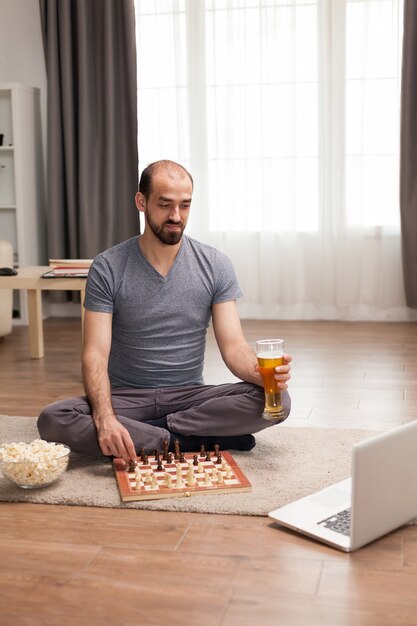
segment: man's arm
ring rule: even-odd
[[[99,444],[104,455],[121,457],[128,462],[130,458],[136,460],[135,448],[129,433],[125,427],[118,421],[113,408],[111,398],[111,388],[108,373],[108,361],[110,352],[112,333],[112,314],[96,312],[86,310],[84,321],[84,336],[82,362],[82,368],[85,390],[92,409],[92,418],[96,427]]]
[[[230,301],[213,305],[212,312],[213,327],[217,343],[219,347],[223,360],[232,373],[238,378],[244,381],[263,386],[262,380],[258,370],[258,366],[255,352],[248,344],[244,336],[239,318],[235,301]],[[287,382],[290,378],[290,364],[292,357],[288,354],[284,354],[284,364],[276,369],[275,377],[281,390],[287,390]]]

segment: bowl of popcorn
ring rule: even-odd
[[[0,448],[0,471],[7,479],[22,488],[29,489],[44,487],[48,486],[60,477],[68,467],[70,448],[62,444],[37,439],[29,443],[5,443]]]

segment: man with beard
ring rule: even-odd
[[[148,166],[142,173],[135,204],[145,217],[145,232],[96,256],[89,272],[86,291],[82,367],[86,396],[66,399],[47,406],[39,416],[38,425],[41,438],[66,444],[74,451],[92,456],[105,455],[135,460],[140,449],[152,452],[168,440],[171,451],[177,439],[183,452],[198,450],[203,443],[209,451],[217,443],[222,449],[249,450],[255,445],[254,433],[276,423],[262,418],[264,394],[255,354],[244,339],[235,300],[242,295],[230,261],[222,253],[183,234],[189,215],[193,189],[193,178],[182,166],[171,161],[159,161]],[[210,318],[223,360],[234,375],[243,382],[219,385],[204,385],[202,379],[206,333]],[[284,354],[284,364],[276,369],[275,377],[282,392],[286,417],[290,410],[290,400],[287,390],[291,357]]]

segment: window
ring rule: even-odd
[[[179,161],[191,170],[207,203],[206,227],[212,232],[336,232],[348,228],[381,228],[399,231],[398,155],[399,151],[399,102],[403,0],[141,0],[136,2],[137,26],[139,145],[140,169],[153,160],[168,158]]]
[[[388,0],[348,0],[346,8],[346,212],[348,224],[354,226],[391,226],[399,229],[399,179],[400,93],[402,28],[402,16],[403,2]]]

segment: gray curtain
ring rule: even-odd
[[[92,258],[99,252],[138,233],[139,221],[134,202],[138,179],[135,17],[133,0],[39,0],[48,80],[48,172],[47,179],[48,201],[47,210],[48,258]]]
[[[407,306],[417,309],[417,4],[416,0],[405,0],[404,9],[404,24],[403,47],[401,104],[401,136],[400,159],[400,195],[403,271]]]

